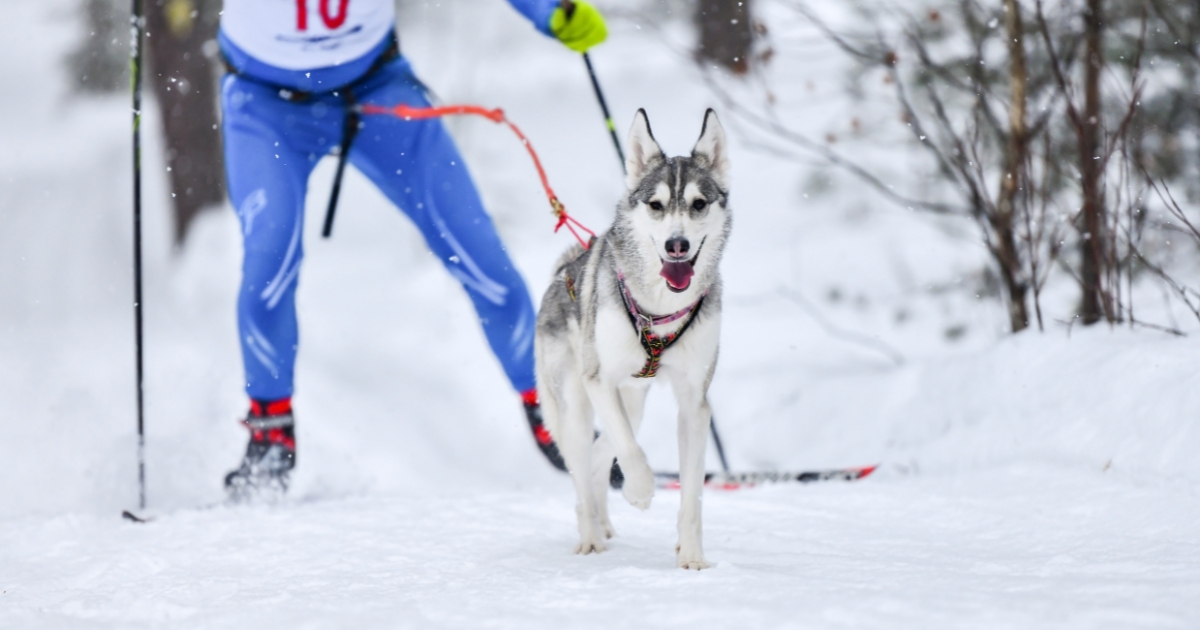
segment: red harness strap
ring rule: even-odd
[[[570,216],[550,186],[546,173],[532,145],[518,127],[506,118],[501,108],[489,109],[474,105],[452,105],[436,107],[413,107],[403,104],[390,107],[364,104],[358,106],[358,111],[364,114],[378,114],[391,115],[404,120],[416,120],[436,118],[451,115],[477,115],[497,123],[504,123],[510,128],[526,148],[537,171],[553,212],[558,221],[554,229],[556,233],[564,225],[584,248],[588,249],[591,241],[596,234]],[[591,236],[587,241],[577,232],[576,227]]]

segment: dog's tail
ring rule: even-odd
[[[557,441],[561,440],[560,426],[561,410],[560,398],[561,393],[558,389],[558,385],[547,372],[548,365],[543,355],[542,339],[535,337],[535,377],[538,384],[538,390],[543,420],[543,424],[553,438]]]

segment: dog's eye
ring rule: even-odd
[[[703,210],[707,205],[707,201],[702,198],[696,198],[692,204],[692,208],[697,211]]]
[[[663,210],[663,205],[658,201],[651,201],[648,205],[652,210],[659,211]]]

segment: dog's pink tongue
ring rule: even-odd
[[[664,260],[660,275],[665,278],[669,286],[673,289],[680,291],[685,290],[690,284],[690,280],[694,273],[693,265],[689,262],[665,262]]]

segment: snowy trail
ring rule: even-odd
[[[885,474],[859,483],[706,493],[706,552],[715,568],[696,574],[673,568],[675,493],[661,491],[650,511],[640,514],[614,496],[616,537],[609,551],[598,556],[574,556],[573,497],[566,485],[547,492],[493,492],[442,498],[393,496],[304,502],[273,508],[221,508],[170,513],[145,526],[94,516],[64,516],[41,522],[22,520],[0,524],[0,614],[6,628],[170,627],[549,628],[671,627],[822,628],[869,627],[908,628],[1189,628],[1200,618],[1200,549],[1194,533],[1200,510],[1192,489],[1137,484],[1101,473],[1042,467],[1013,467],[964,475],[909,477]]]

